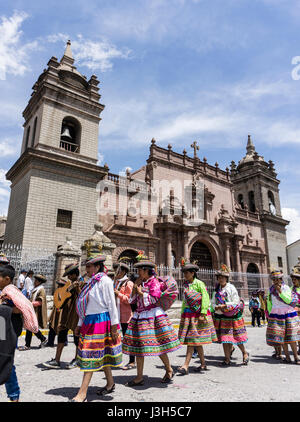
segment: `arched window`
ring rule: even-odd
[[[239,194],[238,197],[238,202],[242,209],[244,209],[244,199],[242,194]]]
[[[33,131],[31,143],[32,148],[34,145],[35,137],[36,133],[37,121],[37,117],[35,117]]]
[[[255,192],[251,191],[248,193],[249,207],[249,211],[252,212],[256,212],[256,209],[254,197],[254,193]]]
[[[270,191],[268,191],[268,201],[269,211],[274,215],[276,215],[276,210],[274,196],[272,192]]]
[[[79,153],[80,146],[81,128],[80,123],[74,118],[69,116],[64,118],[62,122],[61,132],[60,139],[60,148],[64,149],[71,152]]]
[[[193,244],[190,255],[190,262],[194,262],[201,268],[211,269],[213,268],[212,261],[212,256],[210,251],[208,247],[204,243],[197,241]]]
[[[30,130],[30,125],[27,130],[25,144],[25,149],[27,149],[29,140]]]

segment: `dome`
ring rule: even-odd
[[[248,135],[248,140],[246,150],[247,148],[247,151],[246,156],[241,159],[238,164],[238,166],[248,163],[256,161],[264,162],[264,157],[258,155],[258,154],[255,149],[255,147],[251,139],[251,137],[252,136]]]

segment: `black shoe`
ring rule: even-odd
[[[137,383],[133,380],[130,381],[125,384],[125,386],[132,387],[136,386],[140,386],[144,385],[144,380],[141,380],[141,381]]]
[[[165,383],[167,384],[172,382],[172,378],[174,377],[174,372],[173,370],[171,377],[169,377],[166,373],[165,376],[162,378],[161,383]]]
[[[221,364],[220,362],[220,366],[225,367],[229,367],[231,364],[230,360],[229,362],[227,362],[224,360]]]
[[[43,348],[46,347],[47,341],[46,337],[43,341],[41,341],[39,348]]]
[[[189,371],[184,368],[177,368],[177,372],[178,372],[182,375],[188,375],[189,373]]]
[[[112,389],[108,389],[105,387],[103,388],[98,390],[96,394],[100,396],[102,396],[112,393],[115,389],[115,384],[112,384],[114,385],[110,388]]]

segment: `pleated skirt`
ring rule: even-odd
[[[199,346],[212,343],[217,341],[217,337],[214,325],[210,311],[209,310],[206,317],[206,321],[199,320],[199,315],[185,310],[181,316],[180,324],[178,333],[178,337],[182,345],[193,346]]]
[[[240,310],[237,315],[229,317],[224,316],[226,315],[214,313],[213,318],[218,341],[218,343],[222,343],[241,344],[248,342],[248,337],[243,317]]]
[[[80,333],[77,358],[77,362],[81,371],[98,371],[105,367],[119,367],[122,363],[122,349],[121,336],[120,334],[116,344],[113,343],[110,330],[111,330],[111,324],[109,312],[104,312],[104,313],[88,315],[85,318]]]
[[[164,311],[159,307],[140,312],[135,311],[130,321],[123,340],[122,350],[124,354],[135,356],[158,356],[163,354],[172,352],[180,348],[181,344],[173,327]]]
[[[276,346],[300,341],[300,321],[296,311],[286,312],[278,307],[277,309],[273,309],[269,316],[267,329],[266,332],[266,341],[268,345],[272,346]]]

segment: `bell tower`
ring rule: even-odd
[[[24,121],[24,132],[20,157],[7,173],[6,178],[11,181],[11,194],[4,243],[21,244],[25,247],[38,246],[56,250],[57,246],[65,242],[66,236],[71,236],[74,246],[80,246],[82,241],[90,235],[97,220],[96,206],[97,200],[96,184],[106,175],[108,169],[97,165],[98,149],[98,138],[100,115],[105,106],[99,102],[100,98],[97,78],[94,74],[89,80],[76,69],[71,49],[71,44],[69,40],[63,56],[59,62],[56,57],[52,57],[34,85],[30,99],[23,113]]]
[[[252,215],[256,214],[261,222],[267,251],[267,263],[268,267],[274,266],[281,269],[287,274],[286,245],[287,247],[286,232],[286,226],[290,223],[282,218],[279,191],[280,180],[277,179],[277,174],[275,171],[274,164],[271,160],[267,162],[256,151],[250,135],[248,135],[248,140],[246,150],[246,155],[236,166],[234,162],[231,163],[231,179],[234,185],[235,199],[241,208],[245,210]]]

